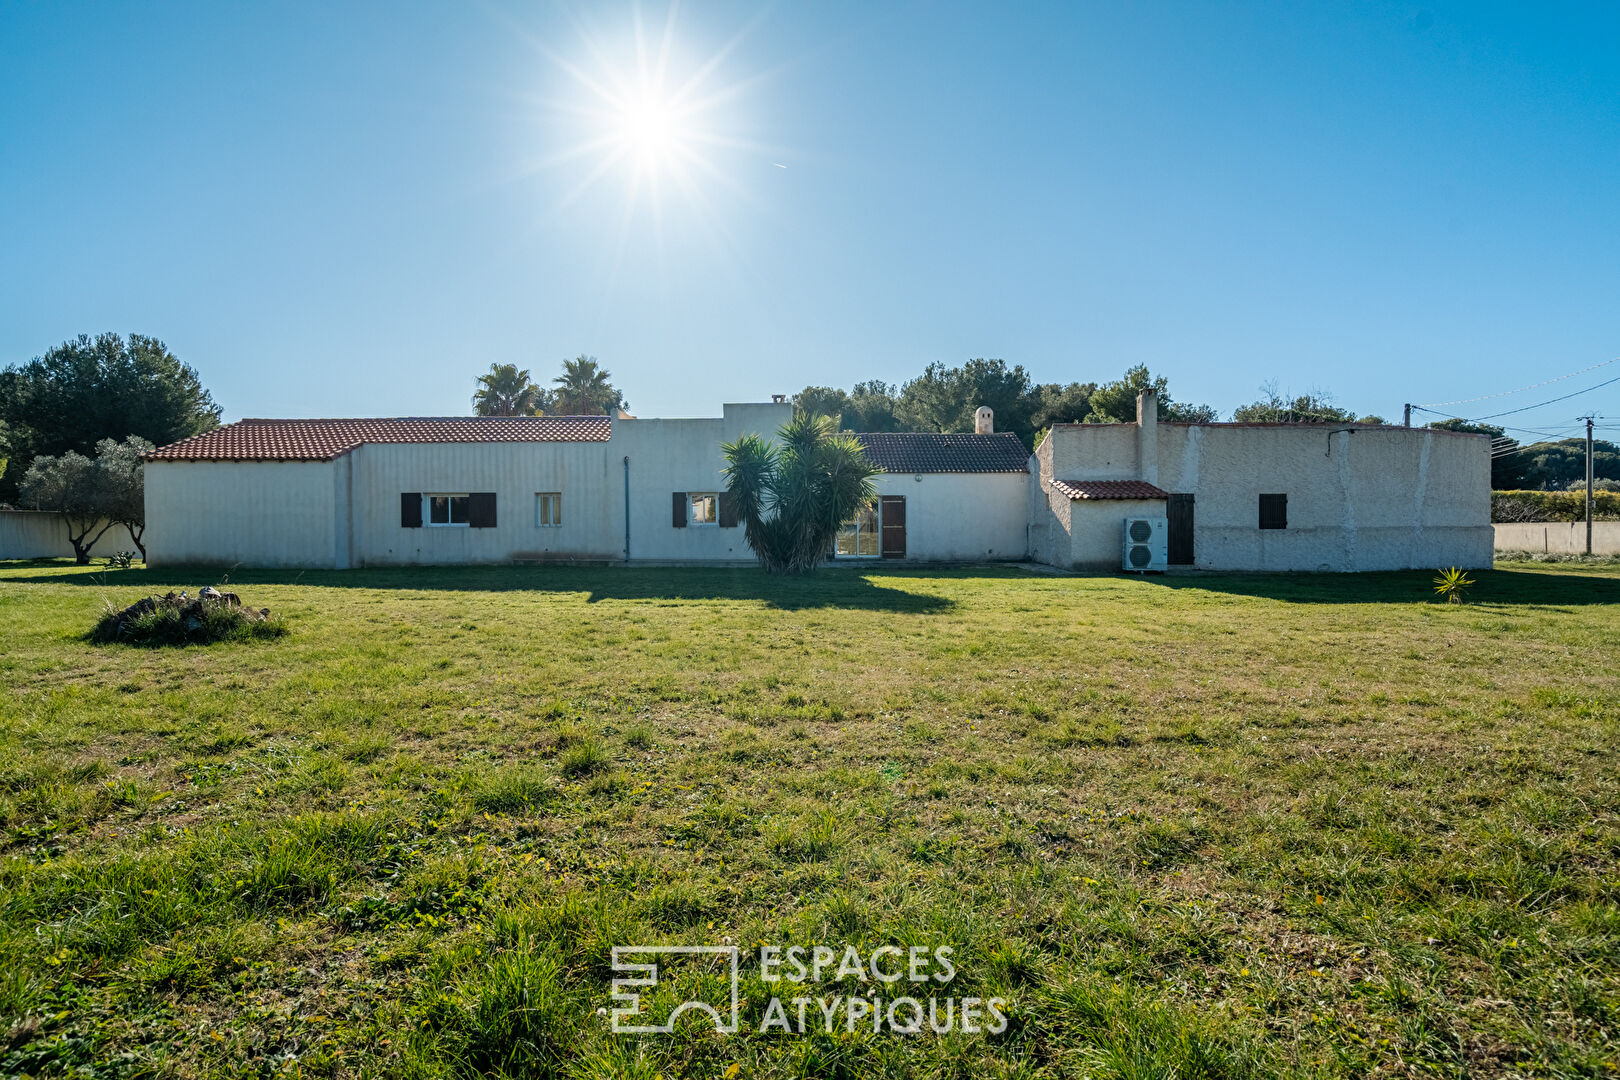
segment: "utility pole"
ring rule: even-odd
[[[1412,407],[1410,403],[1404,404],[1404,415],[1403,426],[1409,428],[1411,425],[1411,411]]]
[[[1594,490],[1593,433],[1594,416],[1583,417],[1586,427],[1586,492],[1585,509],[1586,531],[1586,553],[1589,557],[1592,553],[1592,526],[1594,506]]]

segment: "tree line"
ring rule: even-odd
[[[848,431],[972,432],[975,411],[982,404],[994,409],[997,430],[1013,432],[1032,450],[1045,430],[1059,423],[1118,423],[1135,421],[1137,395],[1150,388],[1157,395],[1160,418],[1178,422],[1209,423],[1220,418],[1213,406],[1181,402],[1171,394],[1166,376],[1154,376],[1144,364],[1131,367],[1118,379],[1108,382],[1036,383],[1024,368],[998,359],[974,359],[954,368],[938,362],[928,365],[920,375],[898,386],[879,381],[856,383],[850,391],[824,386],[807,386],[793,398],[799,410],[833,416]],[[1331,422],[1384,423],[1382,417],[1363,416],[1334,405],[1329,395],[1318,392],[1287,398],[1267,383],[1259,399],[1236,410],[1231,419],[1240,422]]]

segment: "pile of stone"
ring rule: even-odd
[[[223,607],[235,610],[245,621],[256,622],[269,618],[270,609],[244,607],[238,595],[231,592],[223,592],[205,585],[194,599],[183,590],[177,593],[172,591],[161,597],[149,596],[116,613],[111,636],[115,638],[123,635],[126,626],[142,616],[159,611],[172,610],[178,612],[188,634],[202,628],[203,619],[210,609]]]

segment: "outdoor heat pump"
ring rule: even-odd
[[[1167,542],[1168,524],[1166,518],[1144,518],[1126,517],[1124,521],[1123,568],[1128,572],[1162,571],[1166,569],[1168,558]]]

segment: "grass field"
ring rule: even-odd
[[[10,562],[0,577],[0,1073],[124,1076],[1089,1076],[1094,1077],[1613,1076],[1620,1072],[1620,566],[1511,564],[1483,573],[1466,606],[1430,603],[1429,575],[1046,577],[1011,569],[828,571],[808,581],[772,581],[752,571],[486,568],[232,575],[229,587],[287,619],[281,640],[163,649],[90,644],[82,637],[108,602],[219,582],[219,575]],[[997,1034],[832,1032],[757,1033],[767,998],[785,991],[744,960],[742,1034],[611,1035],[606,1016],[613,945],[724,942],[954,948],[952,995],[1006,998],[1007,1028]],[[657,1001],[715,986],[699,965],[675,965]],[[851,978],[811,988],[824,996],[895,992]]]

